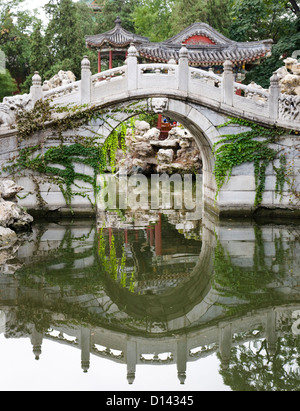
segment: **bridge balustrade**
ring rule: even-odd
[[[275,125],[290,128],[292,120],[294,130],[300,130],[300,97],[282,94],[280,90],[279,79],[276,73],[270,79],[270,88],[266,90],[238,83],[234,81],[233,69],[231,61],[225,61],[223,75],[217,75],[212,72],[190,67],[188,63],[188,51],[184,45],[179,53],[180,57],[178,63],[160,64],[162,63],[138,64],[137,52],[133,44],[128,51],[128,57],[124,66],[115,68],[91,75],[89,60],[85,56],[82,62],[81,80],[50,90],[41,93],[41,85],[36,72],[31,90],[33,101],[40,99],[42,94],[44,99],[52,99],[53,104],[90,104],[100,105],[104,102],[112,102],[140,96],[171,96],[179,99],[187,98],[211,108],[223,111],[223,113],[256,121],[269,125]],[[238,89],[242,93],[237,93]]]

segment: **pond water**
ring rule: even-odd
[[[0,384],[2,390],[16,390],[175,391],[285,391],[298,391],[300,375],[300,225],[291,222],[269,221],[216,221],[204,212],[198,219],[189,219],[179,210],[165,212],[105,212],[95,220],[35,221],[31,233],[24,234],[17,245],[1,252],[0,301]]]

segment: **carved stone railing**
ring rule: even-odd
[[[279,98],[279,118],[280,120],[296,122],[300,122],[300,96],[296,96],[284,94],[281,94]]]
[[[215,74],[211,71],[207,71],[200,69],[196,69],[194,68],[190,70],[190,73],[191,79],[199,80],[204,83],[214,87],[220,88],[222,84],[222,76],[217,75]]]
[[[116,79],[120,77],[120,76],[124,77],[126,74],[126,66],[121,66],[123,67],[119,67],[104,71],[91,76],[91,84],[96,87],[100,85],[99,83],[102,81],[111,81],[112,79]]]
[[[46,98],[57,98],[71,93],[78,92],[80,84],[80,81],[79,81],[68,84],[45,91],[43,95],[45,99]]]
[[[229,115],[261,122],[267,125],[273,125],[300,130],[300,97],[281,94],[279,82],[279,78],[275,72],[271,79],[270,89],[266,90],[234,82],[233,66],[230,61],[225,61],[223,75],[214,74],[211,70],[207,71],[195,68],[189,67],[187,47],[183,46],[180,51],[178,64],[171,62],[167,64],[156,63],[146,64],[138,64],[137,51],[132,44],[128,50],[128,56],[125,65],[92,75],[89,61],[86,56],[82,61],[81,80],[43,92],[40,75],[36,72],[33,78],[33,84],[30,91],[30,95],[33,104],[41,98],[52,99],[52,104],[90,104],[101,105],[101,103],[117,102],[119,98],[123,100],[129,97],[140,96],[159,97],[191,98],[193,101]],[[5,107],[3,107],[3,117],[0,110],[0,128],[5,121]],[[13,124],[13,116],[10,120]]]

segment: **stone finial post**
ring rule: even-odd
[[[178,86],[179,90],[187,92],[188,91],[189,79],[189,67],[188,54],[188,50],[184,44],[182,44],[182,46],[179,52],[179,64],[178,71],[179,69],[178,80]]]
[[[229,365],[231,356],[232,338],[232,327],[231,323],[227,324],[219,324],[219,351],[221,359],[222,368],[227,369]]]
[[[187,358],[187,342],[186,338],[181,338],[181,339],[177,341],[177,375],[180,382],[180,384],[184,384],[186,379]]]
[[[279,99],[281,91],[279,82],[280,78],[276,72],[274,72],[270,80],[269,97],[269,117],[274,120],[278,119],[279,107]]]
[[[91,102],[91,79],[90,62],[87,57],[85,55],[81,63],[81,104],[87,104]]]
[[[91,340],[91,334],[90,329],[83,327],[81,329],[80,339],[81,353],[81,366],[84,373],[88,372],[88,371],[90,364],[90,360]]]
[[[38,100],[44,99],[43,98],[42,81],[40,76],[38,72],[37,71],[34,74],[33,78],[32,76],[32,85],[30,89],[30,93],[32,97],[32,101],[34,105]]]
[[[137,58],[138,54],[137,50],[133,43],[131,43],[130,47],[129,47],[126,61],[127,67],[127,72],[128,90],[134,90],[138,88],[138,62]]]
[[[224,68],[222,86],[222,102],[226,104],[227,105],[232,106],[233,104],[234,84],[233,65],[231,61],[230,60],[226,60],[223,66]]]
[[[137,360],[137,345],[135,341],[129,340],[127,342],[126,352],[127,370],[127,379],[129,384],[133,384],[133,383],[135,379],[136,368]]]

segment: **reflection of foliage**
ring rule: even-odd
[[[278,339],[276,352],[273,357],[269,354],[266,340],[260,340],[255,343],[250,343],[234,347],[231,351],[231,358],[229,367],[220,371],[226,385],[230,386],[235,391],[299,391],[299,385],[300,375],[299,371],[300,363],[300,337],[294,338],[290,334]]]
[[[15,313],[15,318],[14,325],[15,327],[13,331],[17,333],[27,332],[31,333],[26,329],[30,324],[34,324],[36,331],[43,333],[46,330],[48,330],[52,321],[52,313],[27,300],[24,300],[14,309]],[[12,331],[10,328],[10,334]]]
[[[99,235],[99,243],[98,252],[102,266],[105,272],[108,273],[113,280],[119,282],[123,288],[128,288],[130,292],[134,292],[135,284],[135,270],[129,276],[125,269],[126,263],[126,255],[124,245],[122,248],[121,258],[118,258],[115,243],[115,238],[113,234],[111,236],[109,242],[109,258],[106,254],[106,247],[107,249],[106,239],[103,234],[103,228],[101,228]]]
[[[275,248],[275,256],[270,264],[267,263],[265,253],[265,244],[262,237],[262,229],[258,226],[254,226],[255,238],[255,244],[252,267],[244,267],[238,266],[233,263],[230,255],[225,250],[218,239],[214,257],[214,280],[213,287],[222,295],[229,297],[234,297],[244,301],[240,306],[229,309],[232,313],[242,311],[250,307],[257,308],[271,302],[277,298],[267,285],[273,281],[275,275],[282,278],[285,272],[283,264],[285,260],[286,254],[289,250],[285,251],[284,249],[282,237],[276,238],[274,242]],[[277,272],[273,267],[277,266]]]
[[[95,255],[96,244],[97,238],[92,238],[91,246],[77,249],[74,245],[74,241],[83,242],[91,236],[91,231],[88,236],[74,237],[72,234],[72,223],[66,229],[63,239],[60,242],[58,247],[48,252],[46,257],[28,264],[17,272],[21,287],[39,288],[42,287],[45,280],[50,286],[55,286],[59,287],[62,296],[68,293],[81,295],[81,294],[97,292],[99,288],[100,275],[95,264],[84,268],[84,275],[80,275],[82,268],[77,269],[75,263],[79,261]],[[54,262],[59,262],[59,267],[53,267]],[[34,277],[32,274],[34,271]]]

